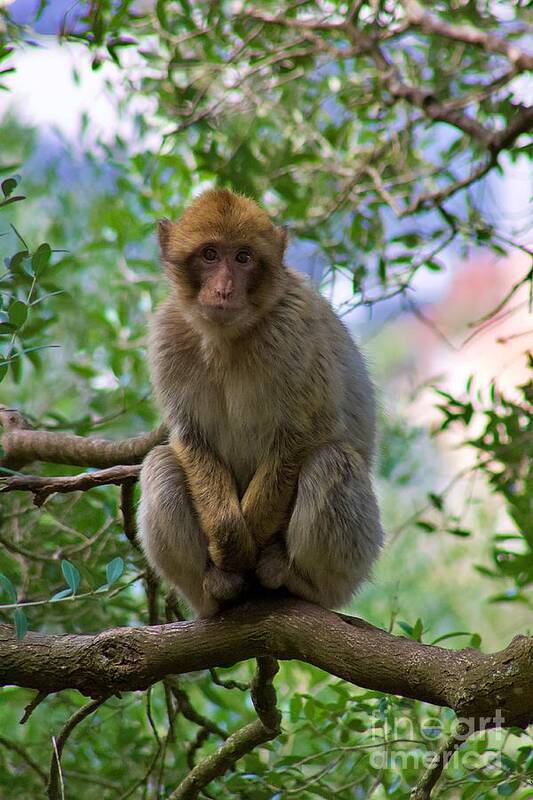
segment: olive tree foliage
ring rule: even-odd
[[[533,718],[531,638],[518,639],[494,657],[480,653],[480,636],[465,624],[444,627],[416,585],[414,561],[401,557],[421,610],[414,620],[379,600],[379,585],[362,601],[364,613],[397,637],[368,625],[280,600],[280,606],[253,606],[220,623],[179,624],[185,610],[146,567],[135,541],[136,480],[142,454],[164,435],[150,399],[144,345],[146,316],[163,291],[154,235],[154,219],[175,216],[204,185],[229,186],[263,201],[279,222],[289,225],[297,263],[307,253],[312,272],[349,322],[355,308],[404,310],[425,319],[415,289],[481,246],[501,259],[520,252],[522,274],[483,319],[471,319],[470,336],[531,301],[533,269],[523,230],[484,203],[487,187],[499,187],[510,167],[527,163],[533,119],[524,83],[533,58],[527,49],[526,4],[506,2],[209,3],[160,1],[87,3],[66,17],[55,38],[72,50],[75,80],[82,81],[85,64],[105,73],[118,118],[127,121],[130,135],[94,139],[88,112],[75,148],[39,135],[10,113],[3,116],[0,133],[0,249],[0,381],[2,436],[0,536],[0,677],[0,785],[16,781],[18,797],[75,797],[276,797],[430,797],[469,798],[530,797],[533,763],[526,725]],[[415,512],[391,518],[393,539],[461,545],[476,587],[493,602],[530,608],[533,579],[531,381],[503,393],[496,380],[486,388],[469,381],[462,394],[434,393],[443,424],[460,435],[475,458],[448,486],[415,485],[421,473],[405,472],[418,434],[399,418],[385,420],[379,476],[396,503],[407,492],[416,499]],[[468,545],[480,535],[448,499],[454,484],[477,474],[507,510],[505,525],[493,529],[482,555]],[[0,11],[0,83],[6,98],[19,55],[45,43],[14,22],[8,7]],[[503,707],[502,731],[470,733]],[[82,437],[122,438],[142,437],[118,449]],[[472,649],[458,652],[423,647],[447,639]],[[274,693],[275,659],[299,659],[283,665],[277,683],[281,727]],[[256,657],[228,674],[213,669]],[[49,3],[41,0],[36,17],[45,17]]]

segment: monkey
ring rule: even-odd
[[[149,564],[180,591],[196,614],[209,617],[256,586],[281,590],[331,609],[345,604],[367,577],[382,545],[383,533],[371,476],[375,450],[376,408],[373,387],[362,355],[329,303],[308,280],[285,264],[286,234],[254,200],[226,189],[210,189],[195,199],[177,222],[161,219],[158,230],[161,256],[171,290],[157,310],[149,326],[148,357],[154,394],[169,432],[168,444],[158,445],[145,457],[140,474],[141,496],[138,514],[139,538]]]

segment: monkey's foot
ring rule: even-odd
[[[238,573],[224,571],[213,565],[208,568],[204,577],[203,584],[204,592],[211,597],[221,602],[225,602],[233,600],[243,593],[247,587],[247,583],[243,575]]]
[[[259,556],[259,560],[256,572],[259,583],[264,587],[270,589],[278,589],[285,584],[289,571],[289,564],[284,541],[278,540],[264,549]]]

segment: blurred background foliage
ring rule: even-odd
[[[0,402],[22,410],[38,428],[118,437],[146,430],[159,422],[149,388],[145,347],[146,318],[165,291],[154,236],[155,219],[175,216],[201,188],[227,184],[260,200],[293,233],[289,260],[319,284],[364,347],[379,390],[381,405],[380,457],[376,476],[389,542],[373,578],[348,609],[399,634],[452,647],[502,648],[514,634],[530,631],[533,580],[531,316],[531,229],[527,211],[529,137],[524,132],[500,149],[465,131],[465,116],[496,135],[521,114],[532,84],[505,56],[408,26],[402,3],[224,3],[110,1],[87,4],[0,2],[0,249]],[[210,786],[208,797],[289,798],[407,798],[423,760],[453,723],[453,713],[351,687],[304,664],[284,664],[276,682],[284,721],[283,736],[240,761],[238,769]],[[117,489],[112,487],[55,497],[38,510],[24,494],[3,495],[0,513],[0,603],[41,602],[23,609],[17,625],[35,630],[88,632],[148,622],[146,592],[152,592],[152,618],[173,618],[162,587],[146,587],[142,560],[123,532]],[[228,732],[254,717],[246,692],[217,684],[213,675],[196,674],[106,703],[75,732],[62,757],[67,798],[165,798],[195,761],[211,751]],[[34,798],[42,794],[52,750],[51,740],[83,699],[68,691],[44,700],[23,727],[17,725],[31,693],[11,687],[0,692],[0,797]],[[506,730],[474,736],[448,767],[436,796],[451,798],[531,797],[533,759],[528,732]],[[439,20],[451,19],[522,45],[526,32],[526,4],[470,2],[431,3]],[[424,94],[418,105],[398,94],[397,76]],[[107,592],[98,592],[118,558],[125,568]],[[75,474],[76,468],[39,465],[41,474]],[[252,664],[232,669],[230,678],[249,681]],[[453,121],[434,118],[437,101]],[[78,596],[49,601],[70,586]],[[0,607],[0,614],[11,622],[14,610]]]

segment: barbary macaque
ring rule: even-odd
[[[362,356],[327,301],[304,278],[285,265],[286,231],[274,225],[265,211],[248,198],[224,189],[206,191],[192,203],[177,223],[164,219],[158,224],[161,253],[172,291],[157,311],[149,329],[149,357],[154,391],[169,431],[169,444],[152,449],[142,465],[139,529],[143,550],[154,569],[180,590],[194,610],[202,616],[214,614],[226,602],[244,595],[254,583],[270,589],[284,588],[294,595],[331,608],[346,603],[369,572],[382,544],[383,535],[370,475],[375,443],[375,405],[373,389]]]

